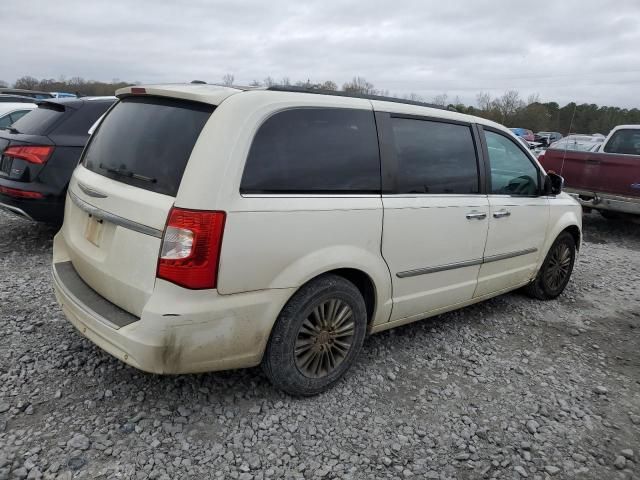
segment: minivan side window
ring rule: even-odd
[[[488,151],[491,174],[491,193],[495,194],[519,196],[537,196],[539,192],[539,174],[538,169],[527,155],[516,145],[515,141],[495,132],[484,130]]]
[[[333,108],[297,108],[276,113],[262,124],[255,136],[248,155],[240,187],[242,193],[379,193],[381,188],[379,155],[376,130],[373,111]]]
[[[476,151],[470,126],[427,120],[391,117],[393,141],[398,162],[395,193],[440,194],[479,194],[479,175]]]
[[[604,152],[609,153],[635,155],[640,155],[640,130],[632,129],[622,129],[615,132],[607,143],[604,149]]]

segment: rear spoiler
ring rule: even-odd
[[[121,99],[130,96],[156,96],[187,100],[214,105],[218,105],[229,96],[242,92],[244,90],[233,88],[208,84],[168,84],[164,85],[132,86],[119,89],[115,92],[117,97]]]

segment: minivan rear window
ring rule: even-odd
[[[124,98],[109,111],[91,138],[83,156],[83,165],[88,169],[102,175],[127,184],[166,195],[176,196],[185,168],[199,134],[215,108],[211,105],[175,99],[147,96]]]
[[[43,103],[37,108],[20,118],[12,125],[19,133],[33,135],[46,135],[55,124],[65,116],[65,107],[54,103]]]

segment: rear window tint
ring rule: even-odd
[[[13,124],[13,127],[21,133],[33,135],[46,135],[52,127],[65,116],[65,108],[61,106],[56,106],[49,104],[43,104],[21,118]]]
[[[84,154],[83,164],[87,169],[121,182],[152,191],[172,196],[176,195],[187,163],[195,143],[204,125],[214,110],[214,106],[188,101],[155,97],[127,97],[122,100],[107,114],[90,140]]]
[[[301,108],[280,112],[271,117],[261,126],[254,139],[247,160],[241,184],[241,193],[376,193],[380,191],[380,167],[377,137],[373,112],[364,110],[328,108]]]

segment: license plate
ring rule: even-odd
[[[103,228],[103,219],[98,219],[91,215],[89,215],[85,231],[85,238],[91,243],[99,247],[101,240]]]

